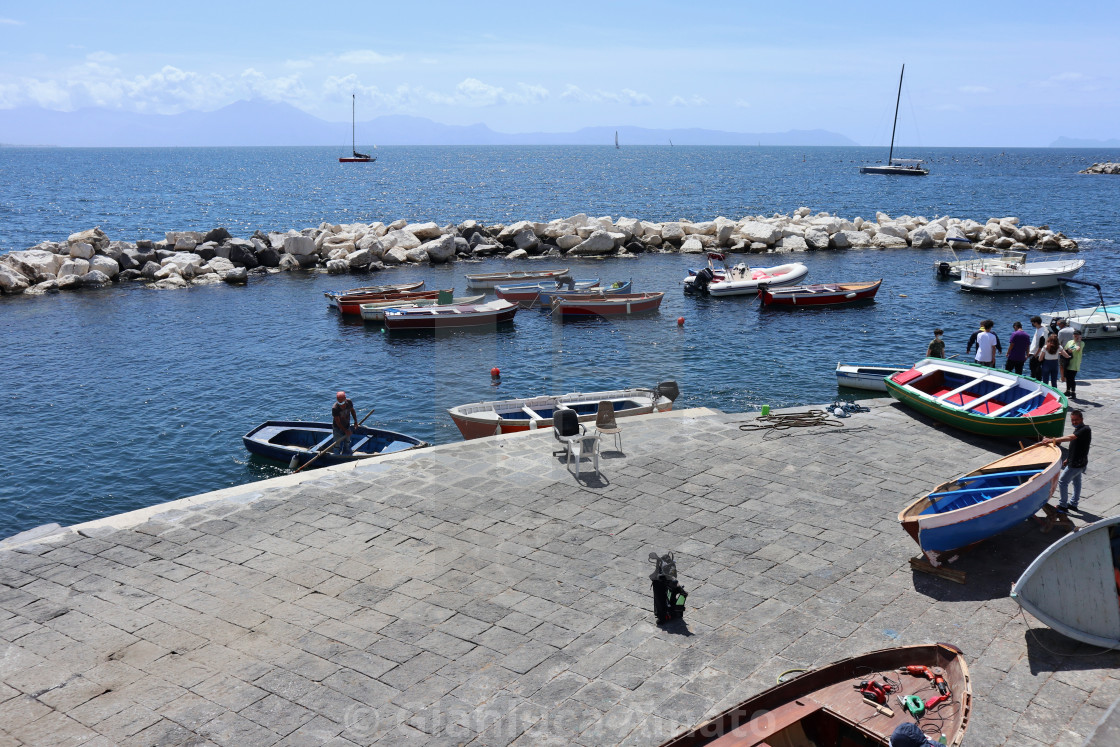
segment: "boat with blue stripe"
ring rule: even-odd
[[[351,452],[345,455],[339,454],[333,450],[320,454],[334,443],[332,424],[328,422],[294,421],[268,421],[253,429],[243,437],[244,446],[250,453],[295,467],[305,464],[315,458],[314,467],[336,465],[415,448],[425,447],[431,444],[414,437],[383,429],[360,426],[354,428],[351,438]]]
[[[900,512],[898,518],[903,527],[919,545],[933,564],[937,565],[937,554],[961,549],[1001,533],[1034,515],[1048,502],[1057,483],[1062,463],[1062,451],[1052,443],[1040,442],[942,484]]]

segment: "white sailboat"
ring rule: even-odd
[[[901,92],[905,66],[903,64],[900,78],[892,131],[891,141],[887,166],[860,166],[860,174],[924,176],[929,174],[929,170],[924,167],[922,159],[893,159],[893,150]]]
[[[366,163],[376,161],[376,157],[366,154],[361,153],[356,150],[356,134],[355,130],[356,124],[356,95],[352,93],[352,156],[348,157],[341,157],[338,159],[340,163]]]

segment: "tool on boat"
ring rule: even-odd
[[[905,673],[917,677],[924,677],[929,680],[934,684],[941,695],[950,695],[950,690],[944,678],[944,671],[939,667],[931,668],[927,666],[919,665],[911,665],[899,670],[900,673]]]
[[[889,684],[881,684],[873,680],[868,681],[862,681],[852,686],[863,695],[863,698],[874,701],[879,704],[884,705],[887,703],[889,695],[894,688]]]
[[[306,468],[324,454],[331,451],[345,436],[341,436],[330,444],[328,447],[322,450],[309,460],[297,469],[294,470],[293,474],[297,474]],[[371,409],[367,415],[361,419],[355,427],[355,430],[361,426],[373,413],[375,410]],[[293,455],[290,469],[298,459],[298,455]]]
[[[921,698],[915,695],[903,696],[899,694],[898,698],[903,709],[916,719],[920,719],[925,713],[925,705]]]
[[[865,699],[864,702],[869,705],[875,708],[875,710],[889,718],[893,718],[894,714],[893,710],[887,706],[879,704],[873,700]]]
[[[650,575],[654,604],[654,612],[658,625],[663,624],[683,617],[686,601],[688,594],[679,584],[674,556],[671,552],[658,556],[655,552],[651,552],[648,559],[656,565],[655,570]]]

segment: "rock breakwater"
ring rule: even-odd
[[[1120,163],[1110,162],[1095,163],[1091,166],[1078,172],[1082,174],[1103,174],[1120,175]]]
[[[873,220],[856,217],[851,220],[802,207],[787,215],[749,216],[736,220],[723,217],[697,222],[684,220],[655,223],[633,218],[592,217],[582,214],[546,222],[525,221],[487,226],[473,219],[457,224],[391,222],[332,224],[284,232],[255,232],[250,238],[235,238],[223,227],[208,232],[168,231],[162,240],[112,241],[99,227],[72,234],[65,242],[48,242],[0,256],[0,292],[35,294],[107,285],[116,282],[140,282],[162,290],[217,283],[245,284],[249,274],[313,269],[334,274],[364,273],[404,264],[437,264],[495,256],[507,258],[633,256],[644,253],[784,253],[809,251],[944,247],[952,239],[968,239],[978,251],[1020,250],[1077,251],[1077,243],[1047,226],[1021,225],[1017,217],[989,218],[985,222],[957,218],[893,217],[878,211]]]

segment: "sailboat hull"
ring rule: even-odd
[[[340,163],[368,163],[376,161],[376,158],[361,158],[345,157],[341,157],[338,159]]]
[[[929,170],[922,168],[913,168],[894,166],[864,166],[859,168],[861,174],[887,175],[910,176],[925,176],[929,174]]]

